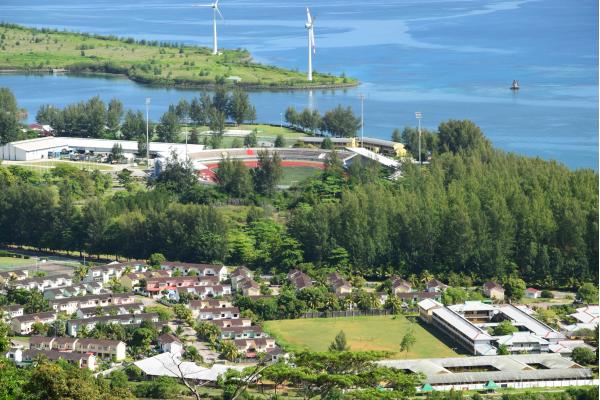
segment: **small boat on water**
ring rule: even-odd
[[[519,82],[517,80],[513,80],[512,84],[510,88],[511,90],[516,91],[514,90],[518,90],[520,89]]]

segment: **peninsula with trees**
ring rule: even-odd
[[[44,28],[36,29],[10,24],[0,24],[0,72],[44,72],[91,73],[124,76],[138,83],[172,87],[201,88],[211,88],[216,85],[228,84],[242,86],[247,89],[292,90],[357,86],[359,81],[347,77],[315,72],[310,83],[302,72],[256,63],[248,51],[242,49],[230,50],[224,49],[215,57],[208,48],[186,45],[180,43],[138,40],[107,35],[67,32]]]

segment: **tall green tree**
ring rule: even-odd
[[[348,346],[345,333],[341,330],[336,336],[333,341],[330,345],[328,349],[330,350],[328,351],[349,351],[350,347]]]
[[[156,132],[160,141],[163,142],[170,142],[168,143],[178,142],[179,137],[181,128],[179,118],[176,113],[171,111],[168,111],[162,115],[159,123],[156,127]]]
[[[321,125],[322,130],[328,132],[332,135],[338,137],[354,137],[360,128],[361,124],[360,118],[357,118],[350,107],[344,109],[340,104],[337,107],[331,110],[327,111],[323,117]]]
[[[258,166],[253,171],[253,178],[255,189],[258,193],[267,196],[273,195],[277,184],[283,173],[281,165],[281,159],[278,153],[274,151],[271,156],[267,150],[262,150],[258,152]]]
[[[232,93],[231,97],[229,101],[229,111],[228,113],[233,121],[234,121],[239,125],[247,121],[254,121],[256,118],[256,112],[255,108],[251,103],[249,99],[248,95],[243,89],[239,88],[235,88]]]
[[[16,99],[10,89],[6,88],[0,88],[0,145],[17,140],[19,133],[19,121],[17,104]]]
[[[250,171],[241,160],[232,159],[228,157],[224,157],[219,163],[216,173],[219,185],[224,192],[236,198],[242,198],[250,196],[253,192],[252,181],[252,177]]]

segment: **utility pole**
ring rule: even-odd
[[[146,132],[147,146],[146,151],[147,167],[151,166],[150,165],[149,160],[149,108],[151,100],[152,99],[148,96],[145,100],[146,110]]]
[[[415,116],[418,121],[418,138],[419,156],[418,158],[420,169],[422,165],[421,154],[421,123],[422,113],[420,112],[415,112]]]
[[[364,99],[365,97],[363,93],[359,94],[359,97],[361,101],[361,147],[364,147]]]
[[[186,129],[185,136],[185,155],[186,163],[189,160],[188,155],[188,132]]]

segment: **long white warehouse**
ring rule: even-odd
[[[101,154],[107,154],[111,152],[115,144],[120,144],[127,159],[132,157],[138,150],[138,145],[137,141],[125,140],[113,140],[89,138],[65,137],[41,137],[39,138],[31,139],[13,142],[0,146],[0,160],[27,161],[39,160],[58,157],[58,155],[71,152]],[[176,151],[181,157],[185,154],[186,148],[186,144],[173,143],[151,142],[149,148],[151,155],[168,157],[172,151]],[[192,153],[200,151],[204,149],[204,145],[188,144],[187,149],[188,153]]]

